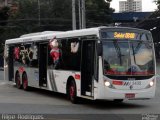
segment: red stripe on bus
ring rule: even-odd
[[[112,84],[117,85],[123,85],[123,81],[120,81],[114,80],[113,79]]]
[[[154,71],[149,71],[135,72],[119,72],[117,71],[109,70],[105,72],[106,74],[115,75],[153,75],[154,73]]]
[[[24,71],[24,67],[19,67],[19,69],[18,69],[20,73],[23,73]]]
[[[81,76],[79,74],[75,74],[75,79],[79,79],[80,81]]]

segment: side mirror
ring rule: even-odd
[[[102,56],[102,43],[100,42],[101,43],[97,43],[97,52],[98,56]]]

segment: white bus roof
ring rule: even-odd
[[[40,35],[51,34],[57,33],[61,31],[42,31],[44,32],[39,32],[26,34],[20,36],[20,38],[28,37]]]
[[[98,28],[92,28],[77,30],[70,31],[60,32],[51,31],[47,32],[42,32],[24,35],[22,35],[22,36],[18,38],[10,39],[6,40],[6,44],[11,44],[18,43],[29,42],[40,41],[49,40],[56,36],[56,38],[63,38],[76,37],[80,36],[93,35],[98,35],[99,31],[100,28],[103,28],[101,27],[96,27]]]
[[[49,40],[53,38],[53,37],[60,38],[64,38],[77,37],[82,36],[93,35],[97,35],[98,37],[99,33],[99,30],[105,28],[111,28],[109,29],[118,28],[116,29],[121,28],[128,28],[126,27],[107,27],[103,26],[103,27],[90,28],[86,29],[75,30],[62,32],[52,31],[47,31],[35,33],[32,33],[20,36],[19,38],[10,39],[6,40],[6,44],[22,43],[27,42],[42,41]],[[128,29],[133,29],[138,30],[137,28],[130,28]],[[140,28],[139,30],[141,30]],[[147,31],[146,29],[145,31]]]

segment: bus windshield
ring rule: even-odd
[[[142,76],[154,75],[154,61],[152,44],[147,42],[137,41],[121,41],[115,40],[117,41],[108,41],[103,43],[103,62],[104,74],[107,75],[132,75],[136,76],[138,75]]]

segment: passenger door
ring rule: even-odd
[[[48,43],[40,43],[39,46],[39,86],[46,87],[47,87],[47,60],[48,56],[47,58],[48,54]]]
[[[81,71],[81,94],[87,96],[93,96],[93,88],[94,84],[93,86],[94,74],[94,67],[95,51],[95,41],[87,40],[89,41],[83,41],[82,52],[82,56]]]
[[[13,81],[14,77],[14,63],[13,58],[14,60],[14,53],[13,55],[14,51],[14,47],[12,46],[9,47],[9,51],[8,64],[9,68],[8,69],[8,75],[9,81]]]

